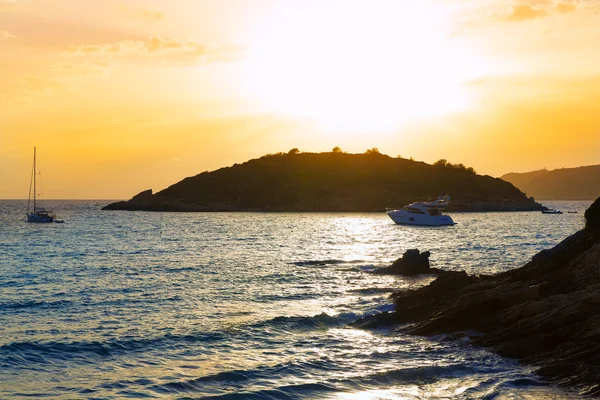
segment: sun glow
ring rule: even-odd
[[[465,109],[470,105],[466,94],[461,88],[462,83],[481,74],[482,65],[448,37],[448,29],[445,25],[444,14],[422,2],[394,2],[334,1],[293,8],[289,3],[269,15],[252,40],[252,50],[247,66],[245,78],[247,86],[256,98],[272,111],[313,120],[328,128],[356,131],[387,131],[397,128],[409,120],[431,117]]]

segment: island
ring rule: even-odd
[[[545,169],[522,173],[509,173],[502,176],[501,178],[511,183],[528,195],[543,200],[593,200],[600,196],[600,165],[593,165],[574,168],[562,168],[549,171]]]
[[[189,177],[155,194],[150,190],[143,191],[128,201],[121,201],[107,205],[102,210],[205,212],[209,211],[332,212],[381,212],[388,208],[399,208],[412,202],[434,199],[447,193],[453,199],[446,211],[530,211],[543,210],[543,206],[504,180],[478,174],[471,168],[441,160],[432,164],[382,154],[375,148],[361,154],[349,154],[336,149],[330,152],[320,153],[299,152],[296,148],[286,153],[271,154],[242,163]]]
[[[482,276],[469,276],[465,272],[433,270],[439,276],[430,285],[411,291],[395,293],[395,311],[367,317],[354,323],[355,327],[372,328],[387,325],[400,325],[402,330],[410,334],[427,335],[449,334],[469,338],[473,344],[488,347],[502,355],[522,360],[537,367],[537,373],[550,381],[579,390],[582,395],[600,396],[600,197],[585,211],[586,227],[551,249],[544,250],[537,254],[523,267],[494,275]],[[411,250],[393,264],[408,264],[413,269],[416,258],[427,271],[427,251],[419,261],[419,251]],[[405,273],[406,268],[398,270],[392,265],[386,273]]]

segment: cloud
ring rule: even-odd
[[[231,46],[225,47],[200,43],[192,40],[170,39],[163,38],[159,36],[152,36],[143,41],[124,41],[113,43],[94,45],[86,45],[72,46],[67,49],[66,53],[72,55],[102,55],[146,57],[163,58],[177,60],[197,61],[201,60],[206,61],[219,61],[230,60],[238,57],[242,49],[237,46]]]
[[[94,62],[86,62],[81,64],[69,63],[56,63],[49,68],[52,74],[55,79],[77,79],[85,77],[101,76],[105,76],[113,63],[102,61],[98,61]]]
[[[28,76],[18,81],[18,84],[30,91],[34,91],[39,92],[60,89],[64,87],[64,85],[55,80],[41,77],[37,76]]]
[[[19,11],[19,9],[27,3],[30,1],[28,0],[0,0],[0,13],[5,12],[14,12]]]
[[[68,88],[68,85],[62,83],[50,77],[34,76],[26,76],[10,83],[11,88],[10,93],[5,93],[0,104],[4,105],[27,104],[31,102],[33,96],[38,95],[49,95],[55,92],[64,90]]]
[[[5,30],[4,31],[0,31],[0,41],[12,39],[16,38],[16,36],[12,34]]]
[[[3,105],[26,104],[31,102],[33,97],[39,95],[44,95],[48,96],[60,92],[64,92],[73,89],[81,79],[98,78],[106,76],[112,66],[112,63],[101,61],[91,62],[87,62],[78,64],[72,63],[56,63],[51,66],[46,74],[42,75],[34,75],[21,78],[10,83],[9,89],[5,91],[2,101]]]
[[[555,7],[557,12],[563,14],[575,11],[577,7],[575,3],[568,2],[564,2],[562,3],[558,3]]]
[[[509,8],[506,19],[510,21],[523,21],[545,17],[554,13],[564,14],[576,11],[578,3],[573,1],[528,0],[528,2],[514,5]],[[588,4],[585,2],[580,2],[580,4],[584,5]]]
[[[204,44],[191,40],[168,39],[157,36],[152,36],[145,40],[135,41],[124,41],[95,45],[82,45],[69,47],[63,54],[75,57],[86,57],[84,62],[58,62],[51,65],[44,73],[34,76],[29,76],[13,82],[1,96],[4,105],[29,103],[32,96],[42,94],[46,95],[75,88],[80,80],[87,79],[101,78],[107,76],[112,67],[121,62],[125,62],[137,59],[148,59],[179,63],[183,62],[188,63],[227,61],[239,58],[242,48],[234,46],[223,47],[209,44]]]
[[[522,4],[518,4],[513,6],[509,8],[509,14],[506,18],[510,21],[521,21],[533,19],[543,17],[547,15],[546,10],[532,6],[531,4],[526,3]]]
[[[119,9],[123,15],[132,18],[140,19],[144,19],[152,21],[159,21],[163,19],[164,15],[160,12],[147,9],[135,9],[124,6],[120,6]]]

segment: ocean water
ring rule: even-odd
[[[432,277],[403,278],[371,274],[374,268],[387,265],[409,248],[431,251],[431,266],[485,275],[519,267],[539,251],[552,246],[584,226],[583,212],[590,202],[547,202],[548,206],[579,213],[546,216],[538,212],[451,214],[458,224],[452,227],[428,228],[397,226],[384,214],[299,213],[159,213],[100,211],[103,201],[47,201],[65,224],[30,224],[22,222],[26,201],[0,201],[0,398],[121,399],[125,398],[230,399],[502,399],[577,398],[575,394],[540,381],[529,367],[452,336],[420,337],[403,334],[392,327],[378,330],[356,330],[348,324],[363,316],[394,308],[389,297],[393,291],[426,285]]]

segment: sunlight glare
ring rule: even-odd
[[[442,13],[423,2],[414,3],[396,2],[333,1],[324,3],[311,3],[294,8],[288,3],[276,12],[272,12],[257,31],[252,41],[253,50],[247,64],[245,83],[256,98],[272,111],[313,120],[329,128],[357,131],[386,131],[397,128],[408,120],[430,117],[461,110],[468,106],[468,100],[461,87],[461,82],[479,75],[481,67],[470,55],[447,37]]]

